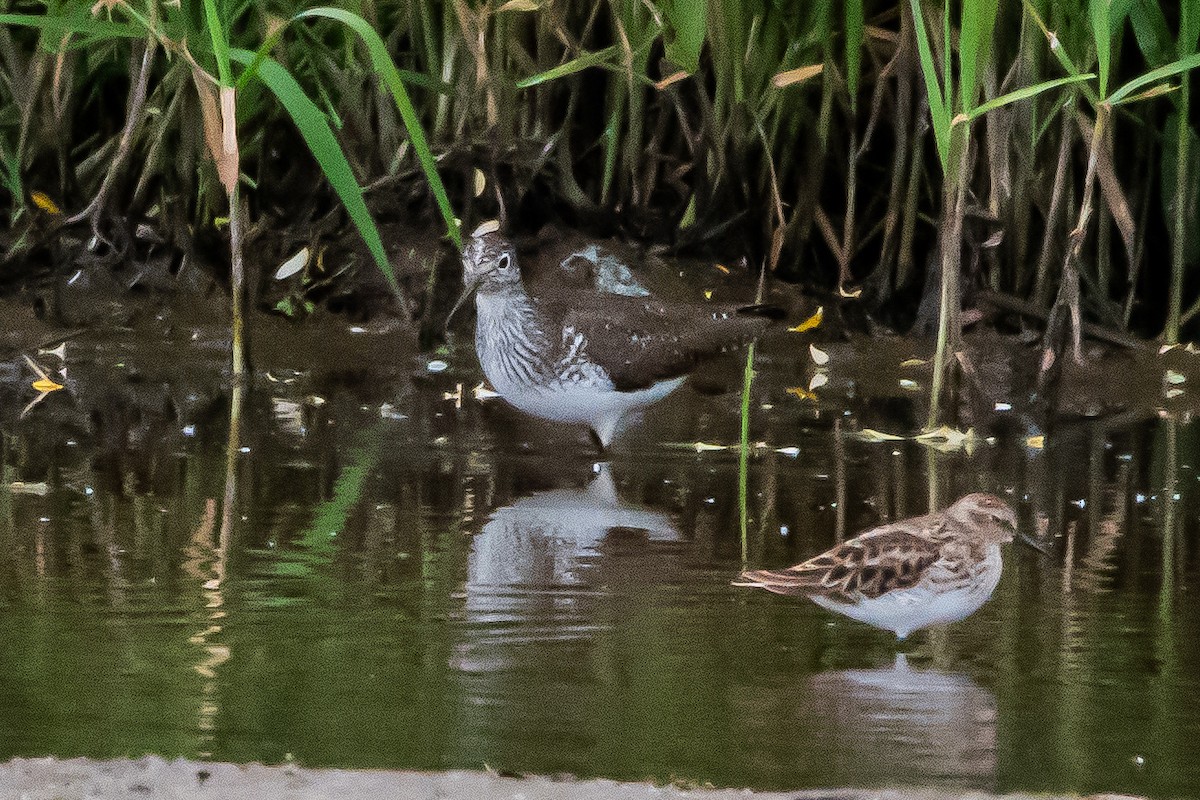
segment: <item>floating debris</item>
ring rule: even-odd
[[[786,392],[802,400],[817,400],[818,396],[814,392],[799,386],[789,387],[785,389]]]
[[[823,322],[823,306],[817,309],[810,317],[793,327],[787,328],[791,332],[801,333],[818,327]]]
[[[481,382],[473,388],[472,392],[475,399],[479,401],[485,401],[499,397],[499,393],[494,390],[483,382]]]
[[[809,345],[810,355],[814,363],[820,366],[824,366],[830,361],[830,357],[828,353],[816,347],[814,343]]]

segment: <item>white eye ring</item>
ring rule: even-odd
[[[511,260],[509,254],[503,253],[497,260],[497,268],[501,271],[507,270],[510,265]]]

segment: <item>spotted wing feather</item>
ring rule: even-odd
[[[580,292],[567,299],[552,301],[564,304],[560,310],[564,331],[562,357],[586,357],[603,368],[619,391],[633,391],[646,388],[657,382],[686,375],[700,360],[752,340],[783,312],[769,306],[695,306],[664,303],[651,298]],[[575,337],[582,337],[582,346],[578,345]]]
[[[783,570],[761,570],[744,572],[736,584],[761,587],[783,595],[819,595],[847,602],[853,602],[862,598],[876,598],[890,591],[912,587],[920,581],[923,571],[941,558],[941,546],[935,541],[902,529],[888,528],[859,536],[805,562]]]

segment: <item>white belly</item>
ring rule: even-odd
[[[948,589],[938,589],[933,581],[923,580],[912,588],[892,591],[875,598],[864,598],[854,603],[843,603],[826,597],[812,596],[812,600],[823,607],[864,623],[893,632],[901,639],[917,629],[959,621],[973,613],[988,600],[999,582],[1002,568],[999,545],[992,545],[988,551],[986,559],[980,567],[975,581]]]

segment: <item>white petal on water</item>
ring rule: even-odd
[[[810,344],[810,354],[813,362],[820,366],[824,366],[829,362],[830,358],[828,353],[816,347],[814,344]]]
[[[429,361],[426,367],[429,372],[438,373],[445,371],[449,366],[446,361],[439,359]]]
[[[829,381],[828,374],[823,371],[817,371],[810,380],[809,389],[810,392],[818,388],[825,386]]]

